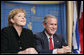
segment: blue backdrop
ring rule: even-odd
[[[25,3],[13,1],[12,2],[4,1],[6,2],[2,1],[1,2],[1,29],[7,26],[8,26],[8,20],[7,22],[8,18],[8,15],[11,10],[17,8],[22,8],[26,10],[26,16],[27,22],[25,26],[23,27],[31,29],[33,32],[34,33],[41,32],[43,30],[42,21],[44,16],[48,14],[49,14],[53,15],[57,17],[58,22],[57,26],[58,24],[58,28],[56,33],[63,34],[63,35],[65,39],[66,40],[67,40],[66,35],[67,37],[66,32],[66,3],[65,2],[61,3],[44,3],[46,4],[42,3]]]

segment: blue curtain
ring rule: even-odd
[[[50,14],[56,16],[58,21],[58,28],[56,33],[61,34],[64,36],[65,42],[67,40],[66,35],[67,37],[66,33],[67,35],[66,30],[66,3],[65,2],[61,3],[44,3],[46,4],[42,3],[28,3],[16,2],[18,1],[14,2],[9,2],[7,1],[3,2],[5,1],[1,1],[1,29],[7,26],[8,26],[8,21],[7,20],[9,19],[7,19],[9,12],[13,9],[18,8],[22,8],[26,10],[26,14],[27,24],[26,23],[25,28],[31,27],[33,32],[35,33],[40,32],[44,29],[42,25],[42,21],[44,16],[48,14]]]

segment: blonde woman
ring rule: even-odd
[[[22,27],[25,26],[26,22],[26,18],[25,14],[26,16],[25,10],[21,8],[18,8],[13,10],[9,13],[8,18],[8,27],[3,28],[1,31],[1,53],[12,53],[25,54],[37,54],[37,51],[35,49],[35,41],[32,31],[28,29]]]

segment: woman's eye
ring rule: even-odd
[[[17,17],[22,17],[20,15]]]
[[[26,17],[25,15],[24,17]]]

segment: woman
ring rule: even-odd
[[[26,15],[25,10],[21,9],[22,8],[18,8],[13,10],[9,13],[8,20],[8,24],[9,26],[2,29],[1,32],[1,53],[12,53],[25,54],[37,54],[37,51],[35,49],[35,42],[33,34],[31,30],[30,30],[22,27],[25,26],[26,22],[26,18],[25,13]]]

